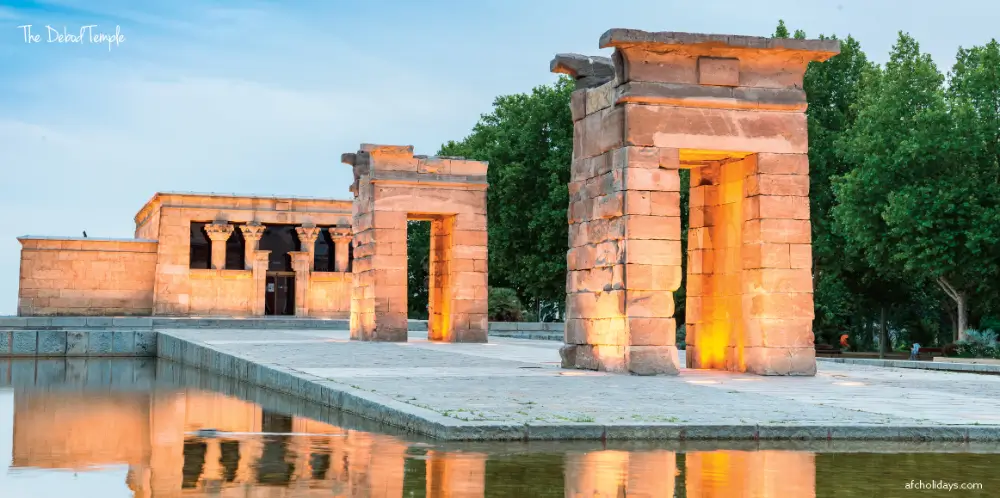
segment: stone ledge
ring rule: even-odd
[[[729,109],[750,109],[795,112],[803,112],[808,107],[804,90],[791,88],[768,88],[730,87],[644,81],[631,81],[615,88],[613,97],[616,104],[629,103],[667,105],[673,105],[685,107],[703,107]]]
[[[467,421],[444,416],[434,411],[276,365],[257,362],[248,358],[223,352],[208,345],[187,341],[167,332],[159,334],[157,347],[160,357],[188,365],[344,411],[374,421],[446,441],[591,440],[744,440],[748,441],[777,440],[829,441],[834,440],[897,441],[1000,441],[1000,426],[929,425],[925,426],[900,425],[754,424],[734,425],[730,424],[636,423],[605,424],[571,423],[512,424],[499,422]]]
[[[889,368],[902,368],[969,373],[984,374],[1000,374],[1000,365],[948,362],[938,362],[882,359],[840,358],[829,358],[817,357],[816,361]]]
[[[156,332],[150,330],[114,329],[110,330],[78,329],[70,328],[26,329],[0,330],[0,358],[11,357],[156,357]]]
[[[803,40],[786,38],[772,38],[751,36],[674,32],[650,32],[634,29],[614,28],[605,32],[600,38],[599,48],[622,47],[637,45],[691,46],[724,46],[734,48],[757,49],[779,49],[818,53],[814,60],[824,60],[840,52],[840,40],[822,39]]]

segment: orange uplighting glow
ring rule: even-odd
[[[744,355],[745,336],[742,309],[742,257],[743,191],[746,160],[737,160],[702,166],[696,174],[702,186],[711,181],[711,195],[705,195],[701,213],[704,235],[696,242],[700,261],[695,270],[702,281],[702,304],[699,317],[689,317],[688,322],[697,323],[696,352],[696,368],[723,369],[742,372],[746,370]]]

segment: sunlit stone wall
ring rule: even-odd
[[[343,155],[342,160],[353,167],[355,182],[350,189],[355,193],[353,224],[355,238],[354,285],[351,303],[351,335],[353,339],[379,341],[407,341],[407,222],[413,220],[431,221],[429,339],[451,342],[485,342],[487,337],[487,248],[486,211],[487,163],[456,158],[414,156],[412,147],[363,144],[358,152]]]
[[[808,191],[806,100],[801,83],[808,62],[825,60],[840,51],[836,40],[796,40],[615,29],[602,35],[600,47],[616,49],[611,59],[562,53],[553,60],[552,71],[571,75],[578,85],[570,100],[575,132],[570,190],[566,344],[562,349],[563,366],[640,374],[677,374],[678,368],[675,333],[673,292],[679,289],[681,261],[678,169],[692,169],[686,321],[687,367],[747,371],[768,375],[814,375],[811,322],[813,316]]]

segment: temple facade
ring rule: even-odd
[[[135,239],[114,239],[23,236],[18,239],[22,243],[18,316],[206,316],[253,317],[266,315],[350,319],[351,337],[367,341],[406,341],[408,328],[407,226],[412,221],[430,222],[428,338],[448,342],[486,342],[487,336],[487,240],[486,219],[487,163],[458,158],[414,155],[412,146],[362,144],[359,150],[341,157],[353,170],[352,200],[181,193],[158,193],[135,215]]]
[[[206,316],[291,315],[305,317],[348,318],[350,310],[352,249],[351,201],[284,197],[256,197],[214,194],[158,193],[137,212],[135,239],[70,238],[25,236],[18,239],[22,244],[18,314],[22,316],[119,316],[123,315]]]

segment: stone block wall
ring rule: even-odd
[[[98,316],[149,315],[153,307],[153,284],[156,261],[157,241],[132,240],[23,237],[18,239],[22,243],[18,312],[18,316],[75,315]]]
[[[218,316],[248,316],[253,314],[253,300],[256,296],[255,287],[257,283],[253,277],[253,272],[249,270],[234,270],[192,269],[189,274],[190,290],[190,304],[189,311],[191,315]]]
[[[566,346],[562,350],[563,366],[642,374],[675,373],[679,367],[676,347],[673,294],[681,283],[681,264],[679,190],[679,158],[678,149],[627,145],[624,136],[624,107],[613,105],[614,80],[595,88],[578,90],[572,95],[575,141],[573,163],[571,167],[567,288]]]
[[[808,185],[806,99],[801,82],[809,61],[823,61],[840,51],[836,40],[795,40],[614,29],[602,35],[600,47],[616,49],[611,59],[570,54],[557,55],[550,69],[572,76],[578,85],[570,100],[574,126],[574,149],[570,188],[566,345],[562,348],[563,366],[644,374],[677,373],[673,293],[681,284],[681,264],[678,168],[691,169],[690,228],[688,246],[687,321],[688,367],[716,368],[770,375],[811,375],[816,372],[811,327],[813,313]]]
[[[157,256],[153,315],[180,316],[200,313],[250,315],[263,314],[263,291],[266,257],[251,285],[236,274],[224,273],[227,277],[212,280],[190,267],[190,226],[192,221],[236,223],[270,223],[345,226],[350,223],[350,201],[268,197],[244,197],[209,194],[180,194],[166,193],[155,196],[136,216],[137,233],[156,233],[160,242]],[[217,292],[207,288],[210,282],[217,282],[222,289]],[[254,261],[247,257],[247,273],[253,273]]]
[[[308,298],[309,313],[311,317],[334,318],[350,318],[350,306],[353,281],[352,274],[343,272],[313,272],[311,277]]]
[[[407,222],[411,220],[431,221],[432,227],[430,309],[429,337],[434,340],[457,342],[485,342],[487,337],[487,302],[486,163],[453,158],[414,156],[412,146],[389,146],[364,144],[357,153],[344,154],[343,161],[354,168],[355,182],[350,189],[355,193],[353,230],[355,237],[354,285],[351,304],[352,339],[405,342],[407,330],[407,259],[406,240]]]

